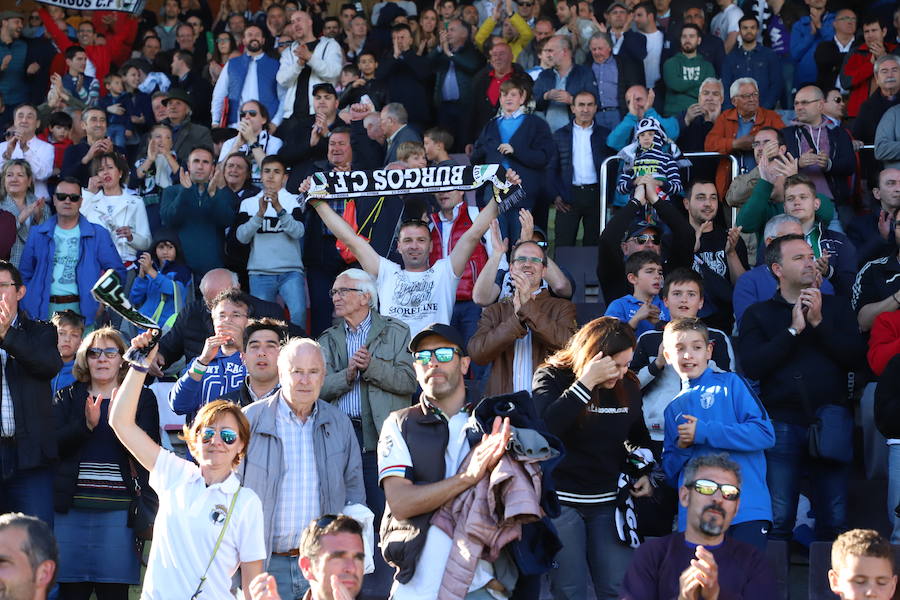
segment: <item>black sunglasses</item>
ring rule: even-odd
[[[75,193],[71,194],[59,193],[54,194],[55,199],[61,202],[67,201],[72,202],[80,202],[82,197],[80,194]]]
[[[660,244],[661,239],[659,235],[651,234],[641,234],[632,237],[631,239],[636,240],[638,243],[643,244],[650,242],[657,245]]]
[[[259,114],[257,110],[251,110],[253,109],[250,110],[242,111],[241,110],[239,114],[240,118],[244,118],[246,116],[255,117]]]
[[[101,355],[105,355],[109,359],[113,359],[120,355],[120,351],[116,347],[101,348],[92,347],[87,350],[87,354],[88,358],[98,359]]]

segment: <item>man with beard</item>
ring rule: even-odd
[[[700,28],[696,25],[688,24],[683,26],[680,38],[681,52],[666,61],[663,67],[663,77],[667,88],[664,112],[668,115],[673,115],[686,110],[699,99],[699,94],[701,82],[715,76],[714,66],[701,56],[697,52],[702,36]]]
[[[684,469],[684,484],[679,490],[679,500],[688,515],[685,531],[646,541],[636,550],[623,581],[623,600],[650,600],[668,598],[717,598],[720,588],[743,598],[767,598],[776,595],[775,579],[765,555],[754,547],[726,535],[740,503],[741,479],[740,466],[724,454],[709,454],[693,458]]]
[[[223,69],[213,91],[212,104],[212,123],[221,123],[227,100],[227,126],[237,128],[240,108],[246,100],[257,100],[266,107],[273,123],[278,126],[282,120],[284,88],[279,85],[276,79],[279,68],[279,60],[264,54],[265,37],[262,29],[256,25],[250,25],[244,30],[243,40],[245,53],[229,60]]]
[[[725,91],[729,89],[733,81],[743,77],[753,78],[758,84],[760,96],[759,105],[768,109],[774,109],[776,103],[781,96],[784,82],[781,70],[780,60],[774,51],[757,42],[759,27],[758,22],[753,15],[741,17],[739,25],[740,42],[724,59],[722,70],[722,79]],[[726,107],[732,107],[730,98],[726,98]]]

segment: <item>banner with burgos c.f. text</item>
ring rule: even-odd
[[[143,11],[146,0],[41,0],[41,3],[72,9],[95,11],[103,10],[107,10],[131,13],[137,15]]]

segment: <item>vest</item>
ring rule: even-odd
[[[409,477],[414,484],[426,484],[438,482],[445,478],[445,461],[444,456],[449,440],[448,422],[420,401],[415,405],[397,412],[402,435],[412,458],[413,466]],[[433,511],[404,520],[394,518],[390,506],[386,503],[380,531],[382,553],[386,562],[397,569],[395,579],[401,583],[408,583],[414,575],[417,561],[424,547]]]
[[[274,118],[277,113],[279,102],[277,91],[276,77],[279,67],[279,61],[268,56],[264,55],[256,61],[259,96],[258,100],[265,106],[271,118]],[[243,87],[248,72],[251,59],[249,55],[244,54],[231,59],[227,62],[228,74],[228,124],[238,122]],[[256,99],[246,98],[247,101]]]
[[[489,258],[483,244],[479,242],[470,258],[458,284],[456,292],[456,301],[471,301],[474,283]],[[458,214],[451,227],[450,238],[448,247],[451,252],[463,234],[471,228],[472,224],[467,205],[464,201],[459,207]],[[429,264],[433,264],[442,257],[442,224],[439,213],[432,213],[431,218],[434,225],[431,231],[432,247]]]

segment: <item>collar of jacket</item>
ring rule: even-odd
[[[424,392],[420,396],[419,405],[423,414],[424,415],[416,417],[417,422],[423,424],[429,424],[448,423],[450,418],[444,412],[425,397]],[[462,411],[470,414],[479,400],[478,395],[466,387],[465,400]]]

